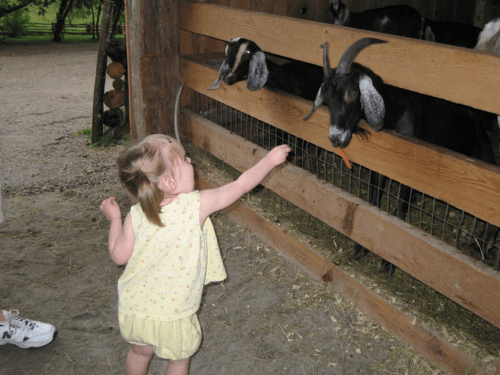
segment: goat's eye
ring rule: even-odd
[[[251,52],[248,48],[245,52],[245,54],[250,54]]]
[[[353,89],[349,89],[351,90],[347,90],[344,95],[344,101],[346,102],[355,99],[358,95],[358,91]]]

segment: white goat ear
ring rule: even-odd
[[[361,100],[364,110],[365,115],[368,123],[375,131],[379,131],[383,127],[385,114],[385,105],[384,100],[380,94],[376,89],[373,84],[372,80],[369,76],[365,75],[361,75],[359,81],[359,86],[361,94]]]
[[[265,55],[263,51],[257,51],[252,57],[250,61],[249,67],[249,71],[247,81],[247,88],[252,91],[255,91],[263,87],[267,80],[269,74],[266,63],[266,59]]]

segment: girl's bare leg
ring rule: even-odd
[[[146,375],[149,363],[151,359],[154,352],[152,346],[140,346],[132,345],[127,357],[126,361],[126,365],[127,375]]]
[[[181,361],[168,361],[167,372],[166,370],[166,375],[187,375],[189,371],[189,366],[190,360],[189,358]]]

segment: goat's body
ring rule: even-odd
[[[425,32],[427,40],[433,41],[444,44],[468,48],[474,48],[478,40],[481,29],[475,26],[455,21],[448,21],[442,22],[426,19],[425,22],[432,32],[433,38],[428,36],[429,32],[427,28]]]
[[[386,91],[386,124],[384,128],[393,129],[402,134],[416,138],[451,150],[456,152],[482,160],[491,164],[495,164],[493,153],[488,134],[486,130],[485,121],[492,115],[458,104],[394,87]]]
[[[350,12],[350,16],[344,26],[352,27],[365,30],[385,33],[387,34],[403,36],[417,39],[421,38],[423,31],[422,17],[416,9],[410,6],[402,5],[396,5],[376,9],[368,10],[358,13]]]
[[[280,65],[276,64],[266,58],[267,67],[269,71],[269,75],[264,87],[272,88],[287,92],[311,101],[316,97],[318,90],[323,81],[323,72],[321,67],[311,64],[300,62],[291,62]]]
[[[364,12],[355,13],[349,10],[346,5],[337,0],[332,0],[330,7],[330,13],[334,19],[333,23],[337,25],[372,31],[418,39],[422,38],[424,34],[424,20],[420,13],[413,7],[405,5],[396,5],[362,11]]]

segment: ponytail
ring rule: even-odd
[[[118,175],[121,182],[127,192],[131,197],[134,204],[140,203],[142,210],[150,222],[161,227],[165,226],[160,220],[161,207],[160,205],[165,197],[165,193],[158,186],[161,177],[166,173],[173,177],[173,164],[176,158],[180,158],[184,157],[185,152],[182,146],[174,139],[166,135],[156,134],[147,137],[141,142],[131,147],[120,155],[117,159],[118,171]]]
[[[150,222],[158,226],[163,227],[164,225],[161,221],[160,217],[161,209],[160,205],[164,198],[164,193],[158,188],[157,184],[150,181],[146,174],[139,171],[136,176],[138,189],[138,200],[140,204],[143,211]]]

